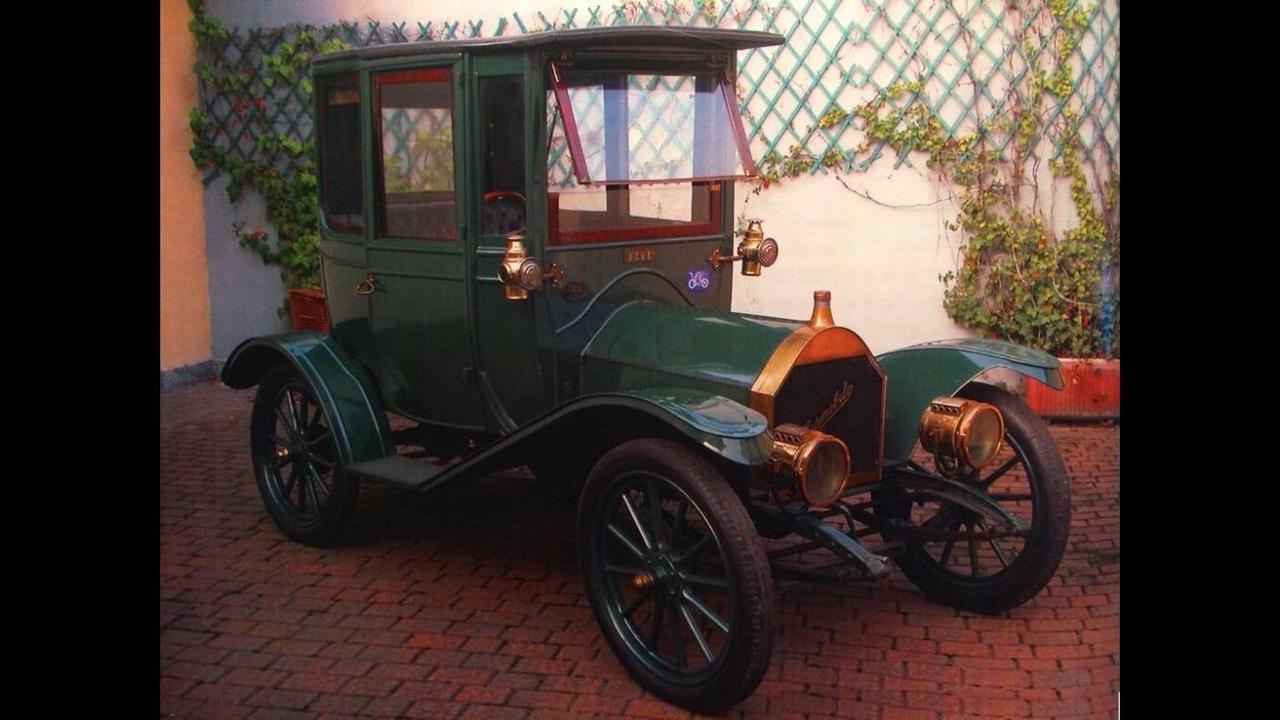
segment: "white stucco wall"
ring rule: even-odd
[[[945,221],[955,217],[956,209],[951,201],[909,209],[887,208],[851,193],[829,174],[789,179],[752,197],[748,183],[740,183],[735,193],[740,216],[753,217],[763,218],[765,233],[780,242],[779,260],[759,277],[734,277],[733,310],[805,319],[811,314],[813,289],[831,290],[835,321],[858,332],[875,353],[918,342],[970,334],[950,321],[942,307],[942,286],[937,276],[955,267],[956,238],[945,229]],[[939,187],[905,167],[886,179],[886,172],[841,175],[849,186],[890,204],[923,204],[938,201]]]
[[[735,195],[739,216],[763,218],[766,235],[776,238],[781,245],[780,261],[758,278],[735,277],[733,310],[796,318],[808,318],[814,289],[832,290],[835,321],[856,330],[877,353],[917,342],[972,334],[948,320],[942,306],[944,287],[937,276],[955,268],[961,238],[945,226],[959,214],[949,188],[924,169],[924,157],[895,169],[895,155],[889,150],[866,172],[816,175],[787,179],[754,196],[748,183],[739,183]],[[407,22],[406,34],[417,37],[417,22],[485,19],[482,35],[491,35],[500,18],[517,11],[528,27],[541,27],[538,12],[555,21],[565,9],[579,8],[578,26],[584,26],[587,8],[600,7],[602,16],[612,11],[615,3],[525,0],[442,0],[427,3],[404,0],[210,0],[210,11],[228,27],[278,26],[295,22],[326,24],[342,21]],[[266,291],[274,282],[255,256],[237,248],[209,258],[213,286],[214,358],[224,358],[237,337],[274,330],[279,321],[262,314],[244,314],[243,297],[231,297],[215,276],[232,268],[255,285],[254,294]],[[228,220],[233,217],[254,228],[265,223],[252,202],[231,210],[216,185],[205,194],[210,243],[234,243]],[[1041,165],[1041,204],[1059,231],[1075,224],[1067,182],[1051,183],[1046,162]],[[869,98],[842,93],[840,103],[850,110]],[[888,205],[913,207],[887,207],[855,195],[839,181]],[[273,310],[281,296],[276,277],[271,300]],[[859,5],[841,9],[845,14],[870,12]],[[752,149],[758,161],[765,148],[757,142]],[[509,24],[506,35],[520,32]],[[809,83],[803,73],[796,82]]]

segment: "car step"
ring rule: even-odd
[[[347,467],[346,471],[366,481],[384,484],[403,489],[416,490],[421,488],[445,470],[445,466],[437,465],[399,455],[391,455],[365,461]]]

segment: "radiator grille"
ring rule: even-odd
[[[795,367],[775,398],[774,424],[792,423],[817,427],[826,418],[825,427],[818,428],[843,440],[849,448],[853,475],[878,472],[881,461],[883,422],[883,379],[868,356],[860,356]]]

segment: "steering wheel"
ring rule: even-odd
[[[522,194],[516,191],[490,191],[483,194],[483,201],[487,203],[512,198],[517,199],[523,204],[527,205],[527,200]]]
[[[506,235],[523,231],[527,228],[525,224],[527,201],[524,195],[516,191],[500,190],[485,192],[482,198],[486,214],[485,221],[489,220],[489,205],[494,205],[493,212],[493,224],[497,226],[496,230],[497,234]],[[502,228],[504,216],[508,215],[517,217],[520,224],[519,228],[509,229]],[[484,224],[489,226],[489,221]]]

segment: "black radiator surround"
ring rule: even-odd
[[[775,398],[774,419],[775,426],[785,423],[792,423],[811,427],[830,406],[837,402],[847,381],[853,392],[844,404],[826,424],[820,429],[843,440],[849,448],[853,473],[875,470],[880,464],[883,403],[883,381],[867,355],[800,366],[794,368]]]

